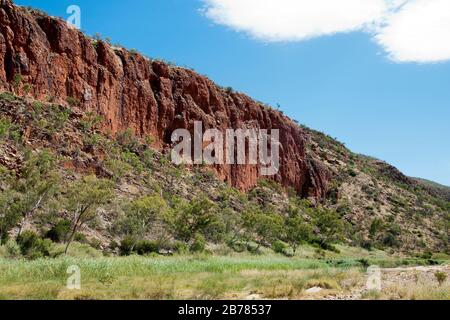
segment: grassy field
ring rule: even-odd
[[[351,276],[355,281],[360,279],[363,275],[361,268],[341,268],[329,267],[326,263],[310,260],[275,257],[218,257],[185,256],[181,257],[141,257],[82,259],[65,258],[52,260],[20,261],[0,260],[0,298],[5,299],[154,299],[205,299],[228,298],[246,298],[252,294],[267,298],[292,298],[299,297],[304,289],[318,285],[331,290],[340,288],[339,281]],[[81,291],[70,291],[65,287],[68,276],[66,272],[70,265],[79,265],[81,272]]]
[[[257,256],[249,255],[237,255],[221,256],[211,255],[159,257],[94,257],[90,252],[85,252],[85,257],[65,257],[53,259],[42,259],[33,261],[0,259],[0,299],[325,299],[349,299],[353,298],[382,299],[386,298],[407,299],[450,299],[450,288],[447,280],[442,286],[428,280],[424,283],[417,281],[412,286],[394,283],[380,293],[364,292],[367,263],[391,267],[402,265],[417,264],[421,262],[384,256],[381,252],[365,253],[361,259],[353,255],[363,253],[349,248],[341,254],[346,254],[347,258],[332,255],[321,259],[310,257],[299,257],[289,258],[279,255],[269,254]],[[69,275],[66,270],[73,265],[79,266],[81,273],[81,290],[68,290],[66,285]],[[321,288],[320,292],[311,293],[307,290],[314,287]],[[304,247],[303,254],[307,254],[309,249]]]

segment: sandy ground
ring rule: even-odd
[[[382,294],[396,287],[405,288],[418,286],[422,286],[430,288],[437,288],[439,284],[435,275],[438,272],[443,272],[447,274],[447,278],[446,283],[448,284],[450,277],[450,265],[445,265],[441,266],[426,266],[410,267],[388,268],[384,268],[380,269],[381,279],[379,283],[381,288],[379,292],[381,299],[385,296]],[[357,300],[364,299],[367,292],[370,291],[366,283],[356,288],[349,294],[340,294],[324,296],[323,299],[328,300]],[[391,292],[388,298],[402,298],[400,297],[393,297]],[[369,280],[369,274],[366,279]],[[450,301],[450,296],[448,298]]]

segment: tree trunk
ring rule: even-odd
[[[67,255],[67,252],[70,245],[73,240],[74,237],[78,228],[79,227],[80,227],[82,223],[80,223],[81,220],[84,213],[86,212],[87,208],[80,213],[76,219],[70,236],[67,241],[65,249],[64,254]]]
[[[24,220],[22,220],[19,226],[19,230],[17,236],[16,235],[16,240],[20,237],[22,230],[24,222]]]
[[[70,236],[67,241],[65,249],[64,254],[67,255],[68,249],[76,233],[77,227],[77,223],[76,223],[73,228]]]
[[[20,237],[23,227],[29,216],[31,215],[40,207],[43,200],[46,195],[46,193],[44,193],[38,200],[32,209],[25,213],[19,226],[19,230],[16,239],[17,239]]]

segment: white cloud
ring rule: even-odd
[[[436,62],[450,59],[450,0],[203,0],[204,4],[203,13],[217,24],[228,26],[239,32],[244,32],[260,40],[275,42],[280,41],[301,41],[311,38],[344,32],[359,31],[366,31],[374,37],[375,41],[385,49],[391,59],[398,62]]]
[[[376,41],[381,45],[390,56],[392,60],[400,62],[438,62],[450,59],[450,0],[415,0],[409,2],[396,13],[391,15],[387,20],[385,25],[378,32],[375,37]]]
[[[257,38],[269,41],[294,41],[341,32],[353,31],[363,28],[384,16],[387,9],[387,2],[383,0],[205,0],[205,14],[216,23],[229,26],[239,31],[244,31]]]

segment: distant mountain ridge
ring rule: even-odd
[[[445,198],[449,201],[450,201],[450,187],[445,185],[440,184],[426,179],[420,178],[414,177],[416,178],[412,178],[427,187],[428,187],[431,192],[435,192],[438,195]]]

